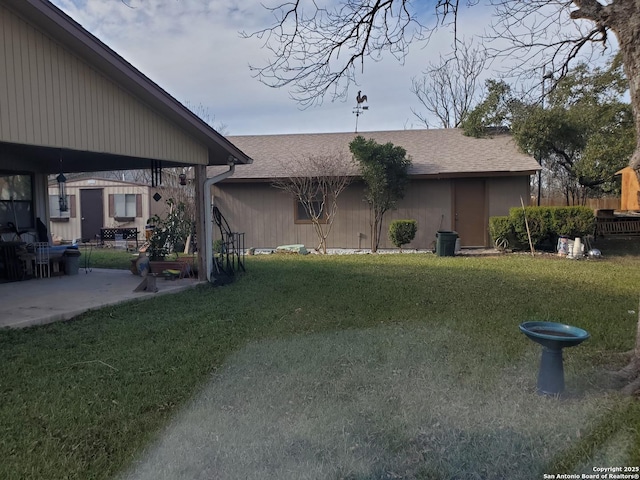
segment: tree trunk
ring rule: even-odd
[[[378,245],[377,236],[377,218],[374,213],[374,218],[371,222],[370,224],[371,230],[371,253],[376,253],[377,251],[377,243]]]
[[[636,141],[640,132],[640,1],[616,1],[609,6],[608,15],[602,23],[614,31],[618,39],[626,76],[629,81],[629,93],[636,131]],[[640,394],[640,304],[638,310],[638,326],[636,334],[636,344],[629,364],[619,372],[629,382],[623,391],[630,394]],[[636,142],[636,149],[629,162],[629,166],[635,170],[640,180],[640,142]]]
[[[607,8],[611,9],[608,16],[602,22],[605,26],[610,27],[616,35],[623,61],[626,76],[629,82],[629,92],[636,130],[636,139],[640,130],[640,12],[640,0],[632,1],[616,1]],[[634,169],[640,179],[640,151],[636,145],[636,149],[629,164]]]
[[[640,395],[640,304],[639,302],[638,311],[638,319],[636,337],[635,347],[632,352],[632,356],[629,364],[622,369],[616,375],[627,383],[622,390],[624,394],[633,395]]]

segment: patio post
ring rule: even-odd
[[[205,204],[201,201],[205,197],[203,192],[204,184],[206,177],[206,165],[194,165],[195,180],[196,226],[196,238],[199,245],[199,250],[202,248],[201,239],[203,239],[205,234],[206,211]],[[206,262],[202,251],[198,251],[197,259],[198,275],[198,280],[202,281],[207,279],[207,275],[205,269]]]
[[[211,188],[214,184],[223,180],[234,174],[236,158],[229,156],[228,162],[229,170],[210,178],[208,178],[204,181],[202,202],[205,209],[205,230],[204,241],[205,257],[206,279],[211,282],[211,274],[213,267],[213,205],[211,192]],[[203,251],[200,245],[199,254]]]

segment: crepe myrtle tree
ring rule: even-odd
[[[273,186],[291,195],[303,208],[311,223],[318,238],[318,245],[317,250],[327,254],[327,239],[332,229],[333,223],[338,211],[338,197],[350,183],[354,173],[353,162],[345,155],[336,152],[336,154],[316,155],[300,158],[296,161],[282,165],[282,170],[287,172],[287,176],[272,180]]]
[[[443,28],[452,31],[455,56],[458,43],[458,19],[490,5],[494,10],[494,17],[485,40],[493,46],[488,50],[494,59],[507,58],[518,62],[512,73],[520,78],[540,78],[543,68],[556,79],[562,78],[568,71],[573,60],[586,53],[596,54],[608,48],[618,48],[622,56],[636,132],[640,131],[640,6],[640,0],[466,0],[438,0],[434,2],[410,0],[336,0],[332,2],[312,0],[273,0],[267,7],[275,19],[272,25],[244,36],[262,38],[264,47],[272,53],[266,64],[250,66],[256,77],[268,86],[289,88],[291,96],[304,107],[320,103],[327,93],[333,98],[346,98],[349,86],[357,81],[357,73],[363,70],[367,59],[378,60],[388,53],[401,61],[406,57],[413,42],[427,42],[434,32]],[[630,384],[629,390],[640,391],[640,336],[629,368],[625,372]],[[640,151],[637,144],[629,162],[640,178]],[[609,41],[612,35],[617,40],[616,45]]]

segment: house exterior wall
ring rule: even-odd
[[[144,239],[144,229],[150,214],[150,206],[149,187],[145,186],[100,179],[86,179],[73,182],[67,182],[66,191],[69,198],[69,209],[70,217],[67,219],[51,218],[49,229],[53,238],[59,238],[65,240],[71,240],[82,238],[82,227],[81,222],[82,214],[80,200],[82,189],[103,189],[103,203],[102,207],[103,213],[102,224],[104,228],[120,227],[137,228],[139,232],[139,239]],[[121,222],[110,216],[109,207],[109,195],[116,194],[133,194],[140,195],[140,211],[133,221]],[[58,186],[49,186],[48,195],[58,195]]]
[[[15,14],[5,6],[0,6],[0,72],[0,140],[5,142],[89,151],[163,160],[174,160],[194,164],[208,164],[208,149],[190,137],[64,47]],[[86,171],[95,170],[88,165]]]
[[[504,216],[509,214],[509,209],[513,207],[521,207],[520,197],[527,207],[531,192],[529,176],[516,176],[514,177],[494,177],[488,179],[488,216]]]
[[[147,196],[149,207],[148,218],[157,215],[161,217],[165,216],[167,212],[166,195],[160,188],[156,187],[149,187],[148,190]],[[163,197],[158,201],[157,201],[152,197],[157,193]]]
[[[634,170],[630,167],[626,167],[617,173],[621,174],[621,191],[620,210],[625,211],[633,211],[640,210],[640,183]]]
[[[267,183],[234,183],[230,182],[214,185],[214,202],[228,221],[232,230],[245,233],[245,247],[272,248],[287,244],[303,244],[308,248],[316,248],[318,243],[312,224],[295,224],[294,219],[294,200],[286,194]],[[394,248],[388,238],[389,223],[397,219],[415,219],[419,225],[415,240],[403,248],[429,249],[433,247],[437,230],[450,230],[453,224],[452,211],[452,196],[453,181],[449,179],[430,180],[411,180],[404,199],[399,202],[397,210],[388,211],[383,220],[380,248]],[[340,195],[338,212],[327,244],[329,248],[370,248],[369,205],[363,200],[364,184],[354,183]],[[519,206],[519,197],[529,198],[529,176],[486,178],[487,191],[488,215],[507,215],[510,207]]]

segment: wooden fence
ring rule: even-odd
[[[602,209],[619,210],[620,206],[620,198],[616,197],[608,197],[604,198],[599,198],[587,199],[585,205],[595,211]],[[541,197],[540,206],[566,206],[566,200],[562,197]],[[537,197],[531,195],[530,206],[537,206]]]

